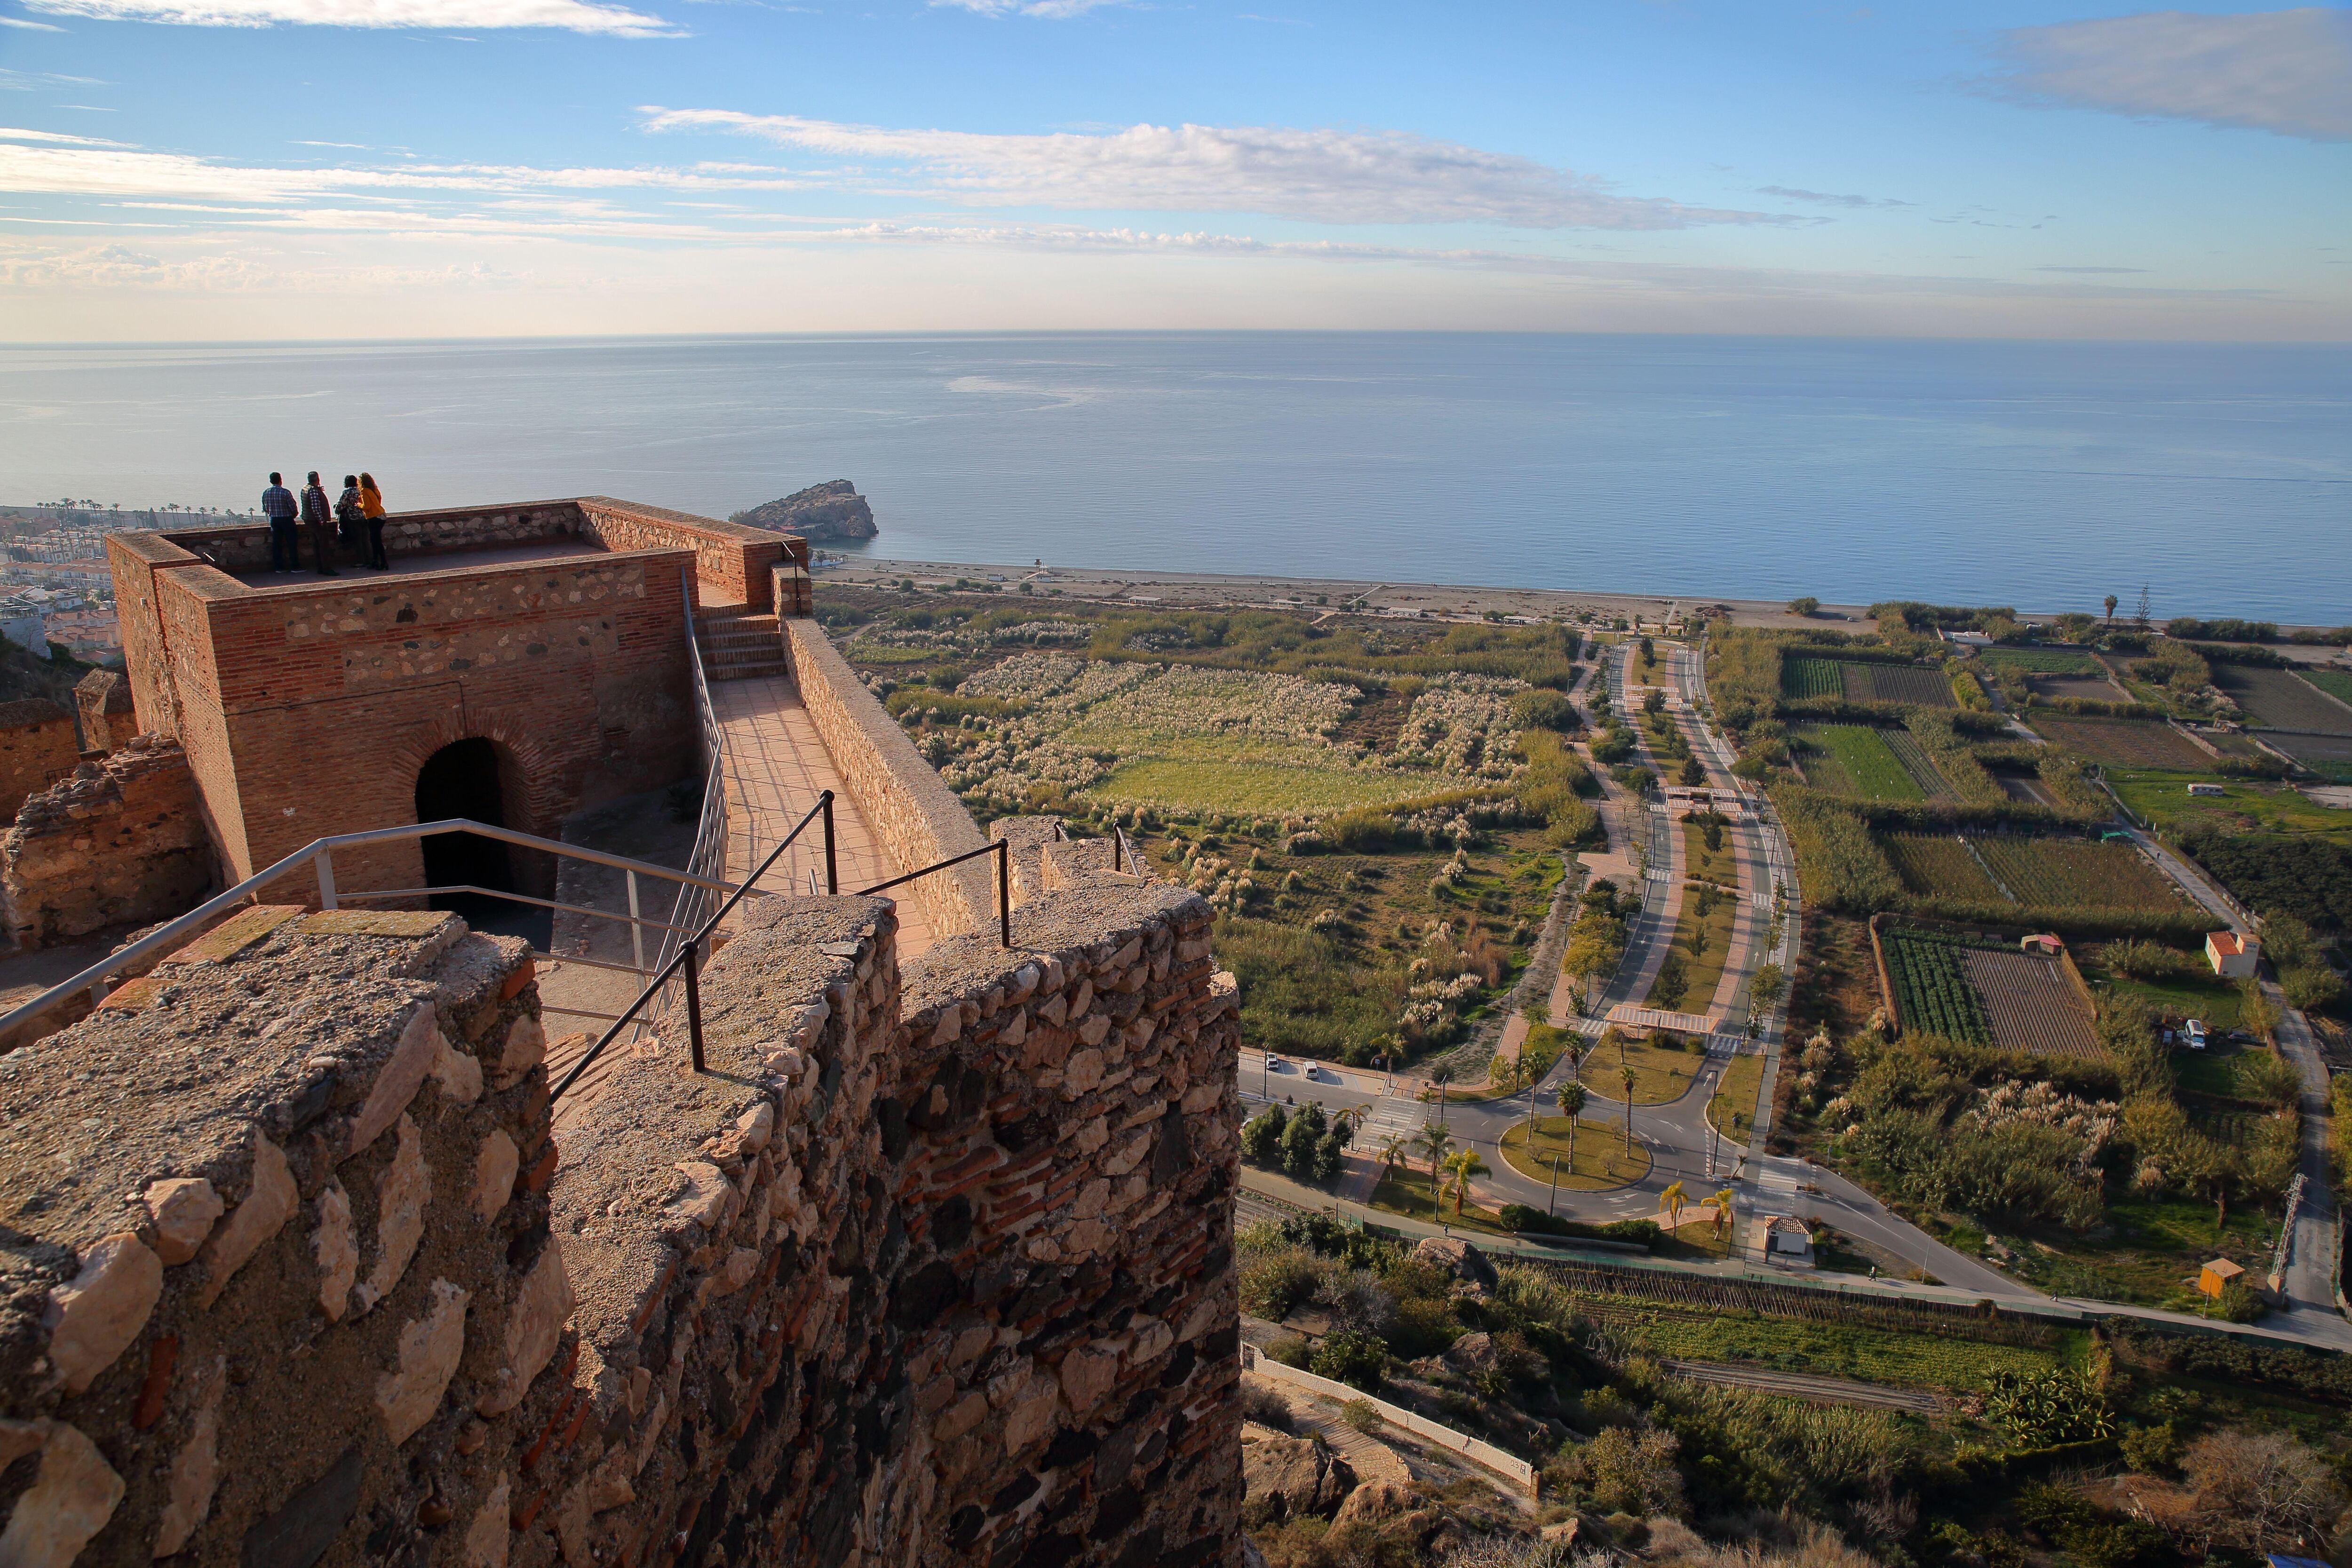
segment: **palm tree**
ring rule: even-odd
[[[1465,1198],[1473,1176],[1488,1173],[1489,1168],[1474,1149],[1464,1148],[1455,1152],[1446,1158],[1444,1165],[1453,1174],[1450,1183],[1455,1206],[1455,1217],[1460,1219]]]
[[[1383,1139],[1379,1152],[1383,1179],[1394,1169],[1406,1163],[1409,1154],[1409,1142],[1402,1135],[1391,1134]]]
[[[1360,1105],[1343,1108],[1332,1115],[1331,1127],[1340,1132],[1343,1143],[1351,1143],[1354,1136],[1369,1117],[1369,1108]]]
[[[1727,1186],[1717,1191],[1714,1196],[1717,1211],[1715,1227],[1718,1237],[1727,1235],[1733,1194]]]
[[[1626,1153],[1630,1156],[1633,1109],[1633,1097],[1636,1076],[1634,1070],[1628,1067],[1621,1067],[1621,1076],[1624,1090],[1625,1110],[1624,1121],[1624,1145]]]
[[[1573,1152],[1579,1117],[1588,1100],[1588,1089],[1579,1081],[1570,1077],[1556,1087],[1554,1099],[1561,1112],[1568,1120],[1568,1158],[1570,1171],[1573,1174]]]
[[[1452,1143],[1450,1133],[1440,1123],[1427,1123],[1414,1141],[1418,1147],[1428,1155],[1433,1198],[1433,1215],[1436,1214],[1439,1165]]]
[[[1679,1215],[1686,1202],[1684,1184],[1678,1179],[1667,1186],[1662,1194],[1661,1204],[1669,1215],[1670,1228],[1678,1229]]]

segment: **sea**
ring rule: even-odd
[[[1234,574],[1841,603],[1901,598],[2095,612],[2107,594],[2156,613],[2352,623],[2352,347],[1675,336],[1205,332],[751,337],[0,348],[0,504],[84,498],[125,506],[255,507],[268,470],[373,471],[394,510],[604,493],[720,517],[820,480],[849,478],[870,500],[882,532],[862,552],[898,560]]]

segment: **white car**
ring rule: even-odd
[[[2208,1033],[2206,1025],[2200,1020],[2191,1018],[2187,1021],[2184,1032],[2185,1042],[2189,1049],[2201,1051],[2207,1048]]]
[[[1265,1058],[1265,1069],[1271,1071],[1283,1067],[1282,1059],[1276,1054],[1269,1052]]]

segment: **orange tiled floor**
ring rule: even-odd
[[[791,682],[782,676],[713,682],[709,691],[727,746],[728,879],[742,880],[814,805],[824,789],[834,790],[836,860],[840,888],[845,894],[898,876],[901,871],[845,791]],[[820,826],[813,825],[756,884],[777,892],[824,890],[824,850]],[[902,962],[927,949],[933,939],[918,900],[899,898],[898,948]]]

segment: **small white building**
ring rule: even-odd
[[[1771,1217],[1763,1227],[1766,1261],[1810,1268],[1815,1262],[1812,1233],[1805,1221],[1792,1214]]]
[[[2225,787],[2217,784],[2193,783],[2187,785],[2187,793],[2192,796],[2221,797],[2226,795]]]
[[[45,613],[38,607],[26,603],[20,598],[0,599],[0,637],[46,658],[48,655]]]
[[[2259,939],[2229,931],[2209,932],[2205,944],[2207,956],[2215,973],[2225,978],[2243,978],[2256,974],[2261,954]]]

